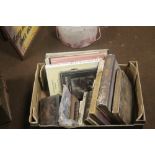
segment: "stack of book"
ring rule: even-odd
[[[102,50],[80,51],[72,52],[50,53],[46,54],[45,62],[45,66],[40,70],[40,84],[43,89],[48,89],[49,97],[42,99],[39,103],[39,119],[41,125],[50,125],[71,126],[98,125],[121,124],[128,124],[132,123],[133,95],[132,85],[129,79],[123,70],[119,66],[116,59],[115,55],[111,54],[108,54],[108,50]]]

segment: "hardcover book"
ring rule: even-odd
[[[72,62],[85,61],[95,59],[102,59],[100,58],[105,59],[106,55],[106,53],[104,52],[101,53],[94,53],[84,54],[73,56],[55,57],[57,58],[49,58],[50,60],[50,64],[55,64],[68,63]]]
[[[83,118],[84,124],[93,125],[98,125],[96,122],[89,117],[89,111],[91,100],[92,95],[92,91],[88,92],[88,93],[86,97],[86,101],[85,105],[86,103],[85,107],[84,114]]]
[[[54,95],[56,96],[51,96],[40,100],[39,105],[39,124],[45,126],[53,126],[58,125],[59,112],[60,96],[58,95]]]
[[[128,124],[130,124],[132,121],[132,117],[133,101],[133,92],[131,83],[124,71],[123,71],[119,69],[117,72],[115,88],[113,102],[113,107],[112,112],[116,117],[119,123]]]
[[[97,69],[98,64],[99,60],[93,60],[89,61],[80,61],[77,63],[71,63],[55,65],[47,65],[45,66],[46,70],[47,77],[49,89],[50,95],[62,94],[62,90],[60,74],[61,73],[63,72],[76,70],[77,71],[81,70],[94,69],[96,68]]]
[[[119,66],[116,60],[115,55],[110,54],[106,57],[105,62],[105,63],[101,80],[100,85],[99,91],[97,99],[97,105],[98,109],[104,113],[105,114],[112,118],[114,117],[111,115],[112,109],[112,102],[114,91],[114,86],[116,74],[116,72],[119,67]]]
[[[92,56],[95,56],[95,58],[105,58],[108,54],[108,49],[99,49],[97,50],[92,50],[80,51],[68,52],[64,52],[50,53],[46,53],[45,59],[45,63],[47,64],[51,64],[52,62],[50,61],[54,61],[54,64],[61,63],[59,62],[63,63],[72,61],[71,62],[75,61],[73,60],[77,61],[88,60],[92,58]],[[75,58],[78,57],[78,60]],[[70,61],[68,61],[69,59]],[[94,60],[94,57],[93,58]]]
[[[84,92],[89,91],[93,90],[92,89],[93,83],[96,76],[96,68],[94,69],[80,70],[76,70],[64,72],[60,73],[61,83],[62,87],[64,83],[66,85],[67,85],[71,93],[75,95],[79,100],[82,100]]]
[[[103,124],[110,124],[110,123],[104,114],[101,113],[97,107],[97,99],[101,82],[102,75],[104,66],[104,60],[100,60],[98,67],[97,72],[96,78],[94,82],[94,85],[91,98],[90,102],[90,106],[88,111],[88,115],[86,119],[87,121],[91,123],[90,118],[95,121],[98,125]]]

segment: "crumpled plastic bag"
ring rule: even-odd
[[[69,127],[73,127],[78,126],[78,122],[76,122],[76,121],[69,118],[70,117],[70,113],[71,99],[71,94],[67,86],[65,85],[63,85],[63,91],[61,100],[59,110],[59,119],[58,121],[60,126]]]

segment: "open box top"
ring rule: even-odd
[[[77,128],[141,128],[143,127],[146,120],[145,114],[145,110],[144,108],[142,92],[140,79],[138,66],[138,62],[136,61],[129,61],[128,64],[120,64],[121,69],[124,70],[127,75],[132,83],[132,84],[134,88],[135,94],[134,117],[134,123],[132,124],[124,125],[112,125],[114,124],[108,125],[100,125],[96,126],[92,125],[88,125],[76,127]],[[40,85],[39,80],[39,76],[40,70],[44,64],[45,63],[38,63],[37,66],[34,83],[32,97],[30,109],[29,121],[30,125],[34,127],[45,128],[45,127],[50,128],[62,128],[64,127],[56,126],[42,126],[39,124],[38,111],[38,104],[43,92]]]

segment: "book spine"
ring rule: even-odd
[[[89,117],[88,118],[84,120],[84,123],[87,125],[100,125],[98,123]]]
[[[84,55],[95,54],[104,53],[106,57],[108,54],[109,50],[107,49],[98,49],[96,50],[91,50],[81,51],[67,52],[62,52],[50,53],[46,53],[46,56],[44,57],[49,58],[57,58],[64,57],[73,56]]]
[[[97,106],[98,110],[103,114],[101,115],[105,115],[104,116],[108,121],[108,122],[112,123],[111,124],[116,122],[116,119],[112,112],[109,111],[107,107],[100,105]]]
[[[96,108],[96,113],[94,114],[90,114],[90,118],[92,118],[97,124],[102,125],[108,125],[112,123],[106,118],[108,117],[104,117],[106,116],[102,113],[97,109]]]
[[[79,125],[82,125],[83,123],[84,110],[85,110],[86,101],[88,94],[88,92],[84,92],[83,99],[84,100],[80,101],[79,115],[78,121]]]
[[[102,58],[95,58],[97,59],[83,60],[77,61],[67,62],[63,62],[56,64],[58,63],[54,64],[50,64],[52,69],[53,66],[54,67],[58,67],[72,65],[76,65],[83,64],[87,64],[95,62],[100,62],[98,61]]]
[[[104,59],[105,58],[105,54],[103,53],[98,53],[96,54],[82,55],[73,56],[63,57],[49,58],[50,60],[50,64],[57,64],[66,63],[73,62],[82,61],[86,61],[96,59],[101,59],[99,58]]]
[[[110,89],[110,88],[112,77],[114,65],[115,57],[114,55],[108,55],[106,58],[105,62],[105,66],[104,67],[102,76],[101,83],[99,91],[99,93],[97,101],[97,107],[98,105],[108,107],[108,109],[111,111],[110,107],[109,109],[109,104],[112,104],[108,102],[110,93],[110,91],[114,91]]]
[[[119,69],[116,74],[116,79],[115,86],[114,90],[113,103],[112,113],[114,114],[119,113],[119,106],[120,100],[121,86],[122,73],[121,69]]]
[[[98,65],[98,68],[96,78],[94,81],[94,86],[93,90],[92,95],[90,106],[89,113],[95,113],[96,109],[96,101],[98,96],[100,85],[101,80],[102,76],[102,72],[104,67],[104,62],[105,64],[104,60],[101,60]]]
[[[108,108],[111,112],[112,111],[113,101],[114,89],[116,77],[117,68],[118,70],[120,68],[116,60],[114,62],[114,66],[113,67],[111,81],[110,86],[110,90],[108,100]]]

